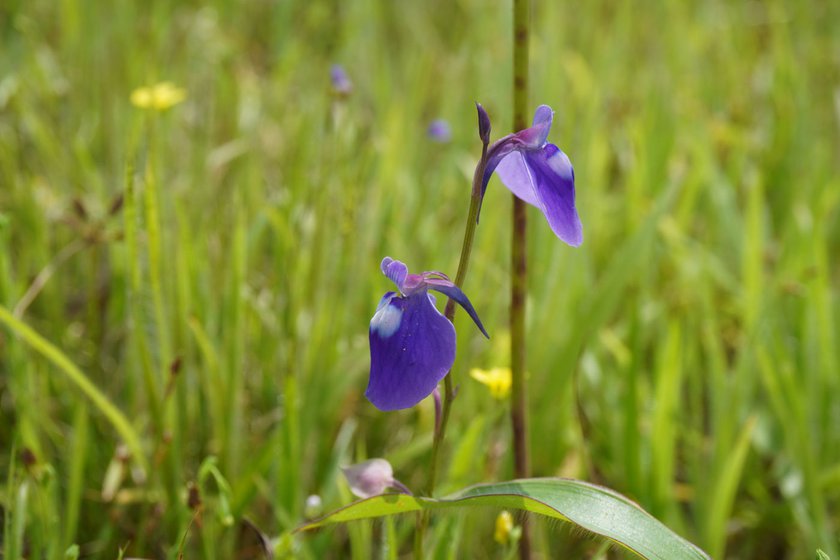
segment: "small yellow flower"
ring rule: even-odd
[[[511,541],[511,534],[514,529],[514,522],[513,517],[510,512],[504,510],[496,517],[494,536],[494,540],[501,545],[505,546]]]
[[[154,85],[135,89],[131,94],[130,99],[132,104],[137,107],[143,109],[152,109],[158,111],[163,111],[183,101],[186,97],[186,91],[182,88],[177,87],[171,82],[161,82]]]
[[[512,381],[510,368],[493,368],[489,370],[485,370],[474,368],[470,371],[471,377],[488,387],[492,396],[498,399],[503,399],[509,394]]]

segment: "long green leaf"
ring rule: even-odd
[[[59,348],[55,346],[26,324],[15,317],[4,307],[0,305],[0,323],[4,323],[11,331],[17,334],[27,342],[30,346],[56,366],[74,384],[86,395],[95,406],[107,419],[124,440],[139,465],[148,473],[148,464],[139,437],[129,421],[123,414],[85,375]]]
[[[495,507],[522,510],[569,522],[579,527],[608,539],[644,558],[670,560],[709,559],[704,552],[672,531],[629,499],[609,489],[578,480],[555,478],[540,478],[473,486],[441,499],[422,498],[398,494],[388,494],[360,500],[301,527],[299,531],[313,529],[325,525],[419,511],[463,507]]]

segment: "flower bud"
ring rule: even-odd
[[[347,467],[343,467],[342,471],[348,482],[351,492],[356,496],[360,498],[367,498],[384,493],[386,489],[394,485],[393,470],[388,460],[377,458]]]
[[[323,505],[320,495],[314,494],[307,497],[304,508],[304,516],[308,519],[316,518],[322,514],[323,510]]]
[[[486,111],[480,103],[476,102],[476,106],[478,115],[478,121],[479,137],[484,144],[489,144],[491,128],[490,118]]]

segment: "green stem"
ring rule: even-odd
[[[482,150],[482,155],[474,175],[470,204],[455,283],[459,288],[463,285],[468,269],[476,228],[478,223],[478,215],[481,202],[481,183],[487,163],[487,144],[485,143]],[[433,441],[431,465],[425,495],[431,497],[436,485],[441,449],[447,426],[452,403],[455,397],[455,391],[451,371],[444,377],[444,391],[442,397],[442,408],[439,428],[435,432]],[[426,510],[418,514],[417,530],[415,534],[414,549],[415,558],[419,559],[423,558],[423,541],[426,529],[429,523],[430,512]],[[447,302],[444,313],[446,318],[453,322],[456,309],[455,301],[450,298]]]
[[[511,415],[514,455],[514,471],[516,478],[525,478],[530,475],[528,434],[527,401],[527,389],[525,375],[526,352],[525,325],[527,282],[527,216],[525,202],[513,195],[511,270],[511,302],[510,315],[512,384],[511,389]],[[514,131],[525,129],[528,98],[528,50],[530,10],[530,0],[514,0],[513,35],[513,56],[514,60],[513,79]],[[526,518],[522,524],[522,534],[519,544],[520,559],[527,560],[531,557],[530,531]]]
[[[147,253],[149,268],[149,285],[152,298],[156,338],[159,361],[157,367],[161,374],[153,374],[154,362],[147,346],[143,347],[147,341],[141,337],[141,351],[146,355],[142,358],[154,378],[148,385],[156,387],[150,397],[154,399],[162,399],[152,407],[153,414],[160,415],[156,423],[159,430],[158,437],[158,446],[155,461],[163,460],[166,464],[162,471],[168,506],[167,513],[174,520],[180,515],[182,522],[187,512],[180,507],[179,492],[179,485],[182,478],[178,458],[172,450],[177,447],[177,428],[178,424],[176,403],[171,399],[166,399],[166,391],[161,395],[158,391],[161,382],[170,376],[169,367],[172,361],[169,332],[165,308],[162,266],[162,238],[157,176],[158,139],[157,134],[159,125],[156,114],[152,113],[147,123],[148,155],[145,172],[145,181],[143,197],[147,242]]]

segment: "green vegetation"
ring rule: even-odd
[[[111,2],[13,0],[0,4],[0,495],[4,558],[145,557],[230,558],[270,535],[278,552],[302,558],[391,557],[411,549],[413,515],[308,533],[290,533],[305,521],[305,497],[318,493],[327,512],[351,501],[338,466],[372,457],[388,457],[401,481],[415,489],[426,484],[434,418],[431,402],[401,413],[379,413],[363,397],[368,367],[367,324],[388,282],[377,268],[383,255],[399,258],[413,269],[455,272],[475,162],[480,152],[473,101],[485,104],[501,137],[511,126],[510,7],[475,1]],[[535,0],[531,60],[532,106],[546,102],[557,110],[551,137],[573,160],[585,240],[580,250],[559,243],[534,210],[529,213],[528,361],[533,475],[579,477],[620,491],[714,558],[840,557],[840,260],[840,5],[835,2],[565,3]],[[466,290],[493,338],[489,343],[473,328],[460,328],[454,381],[460,388],[452,412],[438,486],[440,497],[466,485],[512,478],[507,411],[467,371],[506,365],[510,194],[493,178],[482,209]],[[494,557],[505,551],[492,540],[496,510],[434,514],[427,549],[437,557]],[[552,550],[552,557],[622,556],[583,535],[543,520],[533,524],[535,550]],[[160,113],[131,106],[132,90],[166,80],[186,90],[185,101]],[[330,91],[329,67],[341,62],[355,85],[345,99]],[[452,123],[452,143],[432,143],[424,130],[438,116]]]

